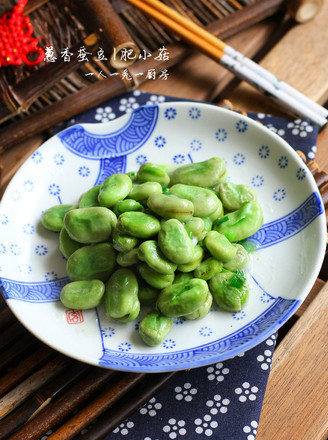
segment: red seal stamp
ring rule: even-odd
[[[84,322],[83,314],[81,310],[75,310],[71,309],[66,311],[66,315],[67,323],[70,324],[78,324]]]

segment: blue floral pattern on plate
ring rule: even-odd
[[[275,134],[246,117],[208,105],[185,102],[171,102],[135,108],[121,118],[101,124],[74,125],[55,136],[33,153],[9,185],[0,206],[0,229],[1,233],[0,254],[0,287],[10,306],[26,326],[56,349],[91,364],[127,371],[163,371],[190,368],[221,361],[241,353],[271,335],[296,309],[304,298],[307,284],[311,283],[324,253],[325,220],[323,207],[311,174],[307,173],[296,153]],[[176,166],[203,160],[213,156],[221,156],[226,162],[230,180],[252,185],[256,190],[264,212],[264,223],[261,229],[249,239],[257,250],[253,261],[250,302],[242,312],[232,314],[213,309],[200,323],[181,319],[174,320],[171,332],[159,347],[145,347],[138,338],[137,331],[142,315],[133,323],[122,324],[106,318],[103,307],[81,312],[84,318],[77,323],[82,331],[76,332],[73,324],[66,320],[66,310],[59,302],[60,289],[68,282],[65,270],[66,261],[58,250],[58,234],[39,228],[40,214],[56,203],[76,203],[81,193],[102,181],[111,174],[136,170],[140,164],[149,161]],[[277,270],[285,264],[284,259],[299,255],[300,244],[305,242],[316,252],[302,276],[289,274],[290,282],[299,286],[297,293],[292,294],[288,283],[282,288],[276,286],[277,276],[265,276],[266,259],[277,261]],[[56,332],[44,330],[49,327],[49,319],[56,325]],[[303,239],[309,235],[318,237],[313,243]]]

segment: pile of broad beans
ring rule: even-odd
[[[67,274],[71,282],[63,287],[60,298],[65,307],[76,309],[87,309],[97,307],[104,300],[106,315],[121,322],[130,322],[138,317],[141,304],[150,305],[153,309],[140,322],[139,333],[146,344],[153,346],[161,343],[169,331],[174,317],[183,317],[189,320],[200,319],[211,310],[213,299],[220,308],[232,312],[239,311],[244,305],[249,295],[249,290],[243,270],[248,260],[248,252],[239,242],[254,234],[262,226],[263,216],[255,191],[247,185],[226,182],[227,173],[224,160],[216,157],[205,161],[186,165],[172,170],[165,166],[147,162],[140,166],[137,172],[114,174],[110,176],[100,185],[94,186],[80,197],[78,204],[53,206],[42,214],[41,221],[45,228],[59,232],[59,249],[67,260]]]

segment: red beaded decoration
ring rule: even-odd
[[[17,66],[23,63],[29,66],[32,66],[38,64],[44,60],[44,52],[42,48],[38,47],[38,39],[31,37],[33,27],[28,17],[23,15],[25,6],[28,0],[18,0],[17,5],[13,7],[13,10],[5,13],[0,19],[0,67],[3,66],[13,65]],[[37,59],[33,60],[28,59],[28,55],[33,53],[37,54]]]

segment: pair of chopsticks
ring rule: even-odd
[[[125,0],[126,2],[139,9],[150,17],[161,23],[162,25],[175,33],[188,43],[219,63],[241,79],[252,85],[278,103],[290,112],[302,118],[308,119],[313,123],[321,127],[325,126],[328,121],[328,110],[310,99],[286,83],[280,80],[272,74],[219,39],[174,10],[157,0]]]

